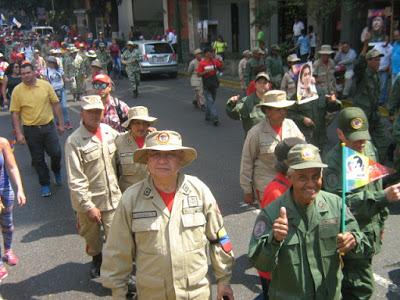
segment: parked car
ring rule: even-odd
[[[35,32],[41,35],[42,36],[48,35],[49,34],[53,34],[54,32],[54,31],[53,27],[49,26],[33,26],[31,30],[33,32]]]
[[[174,50],[168,42],[159,41],[155,40],[144,40],[140,41],[133,41],[137,45],[142,57],[140,64],[141,66],[141,75],[164,74],[168,74],[171,78],[176,78],[178,70],[177,58]]]

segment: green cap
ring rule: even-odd
[[[357,107],[347,107],[342,110],[339,114],[338,119],[338,128],[343,131],[346,138],[351,141],[364,140],[370,140],[371,138],[368,130],[369,126],[368,124],[368,120],[364,112],[361,108]]]
[[[327,165],[322,163],[318,148],[311,144],[298,144],[291,148],[288,154],[288,164],[289,168],[296,170],[314,168],[324,168],[328,167]]]
[[[381,52],[374,48],[373,49],[368,51],[366,55],[366,59],[368,60],[376,57],[382,57],[384,56]]]

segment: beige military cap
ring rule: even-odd
[[[87,110],[98,109],[103,110],[104,108],[104,106],[100,96],[96,95],[87,95],[89,96],[85,96],[81,97],[81,106],[83,110]]]
[[[149,134],[146,138],[144,148],[138,149],[134,152],[134,161],[138,163],[146,164],[148,159],[148,155],[149,151],[182,151],[183,155],[182,161],[181,163],[182,167],[187,165],[197,158],[197,152],[194,148],[182,146],[182,139],[180,134],[174,131],[164,130],[166,131],[156,131]]]
[[[283,108],[288,107],[294,104],[295,102],[296,101],[289,100],[287,99],[287,95],[285,91],[279,90],[271,90],[267,92],[262,96],[260,104],[256,105],[259,107],[264,107]]]
[[[193,53],[194,55],[201,54],[202,54],[202,50],[198,48],[199,49],[195,49]]]
[[[148,109],[147,107],[141,106],[137,106],[129,108],[128,113],[128,118],[122,125],[122,126],[127,128],[132,120],[140,120],[145,121],[151,123],[155,122],[157,119],[157,118],[149,116]]]

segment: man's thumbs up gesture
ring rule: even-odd
[[[273,224],[273,231],[274,239],[279,242],[280,242],[285,239],[288,233],[288,221],[285,207],[281,207],[280,210],[280,214]]]

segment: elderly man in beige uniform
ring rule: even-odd
[[[104,237],[107,237],[115,211],[121,198],[121,192],[119,188],[116,172],[116,146],[114,141],[118,133],[107,125],[101,123],[104,107],[100,97],[96,95],[82,97],[81,104],[81,124],[68,138],[65,145],[65,152],[66,166],[72,206],[76,213],[79,233],[86,241],[86,253],[93,257],[91,274],[94,278],[99,276],[102,259],[102,249]]]
[[[207,252],[211,259],[211,263],[217,282],[217,299],[233,299],[233,293],[229,283],[234,259],[229,238],[224,228],[223,219],[216,201],[208,187],[196,177],[180,173],[180,169],[193,161],[197,155],[195,149],[182,146],[181,136],[175,131],[154,131],[147,136],[144,148],[136,150],[134,154],[135,162],[147,164],[150,175],[144,180],[128,188],[124,193],[114,218],[104,252],[104,260],[101,271],[103,285],[112,289],[113,299],[124,299],[127,291],[128,276],[132,268],[132,262],[136,262],[137,273],[137,294],[139,300],[188,299],[210,299],[210,283],[207,275],[208,267]]]
[[[192,103],[196,107],[202,109],[204,112],[205,108],[205,101],[203,91],[203,86],[202,79],[197,73],[198,65],[202,58],[202,51],[201,49],[197,49],[193,51],[194,57],[192,60],[189,64],[188,68],[188,72],[190,75],[190,83],[195,93],[195,97]]]
[[[336,81],[334,73],[335,71],[335,65],[334,60],[330,57],[334,52],[330,45],[322,45],[320,51],[318,51],[320,58],[314,62],[313,67],[313,75],[316,79],[316,86],[324,93],[328,95],[336,94]]]
[[[137,163],[134,162],[133,156],[134,150],[143,148],[146,136],[149,132],[150,125],[154,123],[157,119],[157,118],[149,116],[148,108],[143,106],[137,106],[128,109],[128,120],[121,125],[129,130],[128,131],[118,136],[115,141],[118,153],[119,185],[122,192],[123,192],[130,186],[146,178],[148,174],[146,165]]]
[[[258,105],[265,114],[265,119],[254,126],[249,130],[243,146],[240,170],[240,184],[244,192],[244,201],[249,204],[254,203],[254,194],[259,202],[263,197],[263,192],[268,183],[273,179],[276,174],[275,166],[276,162],[274,151],[277,144],[284,139],[294,137],[300,138],[305,140],[304,136],[294,122],[290,119],[286,118],[287,112],[287,108],[296,102],[288,100],[286,92],[278,90],[272,90],[265,93]]]

